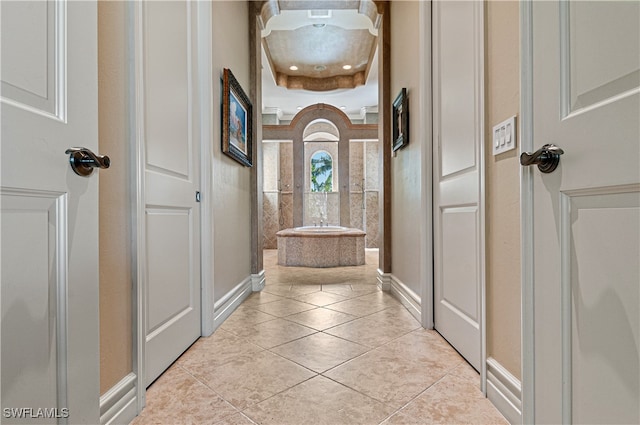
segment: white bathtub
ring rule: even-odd
[[[323,227],[315,226],[304,226],[302,227],[298,227],[293,229],[294,231],[301,232],[312,232],[310,233],[318,232],[322,233],[329,232],[333,232],[349,230],[348,228],[340,226],[321,226]]]
[[[361,265],[365,264],[365,239],[366,233],[362,230],[337,226],[305,226],[296,228],[282,230],[277,232],[278,254],[278,261],[280,265],[287,266],[318,267],[317,268]]]

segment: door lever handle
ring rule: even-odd
[[[66,150],[65,153],[70,155],[69,160],[71,167],[75,173],[86,178],[92,174],[94,168],[100,168],[105,169],[110,167],[110,158],[105,155],[96,155],[89,149],[82,147],[74,147]]]
[[[551,173],[556,169],[560,160],[560,156],[565,152],[560,148],[552,144],[546,144],[534,153],[524,152],[520,155],[520,163],[524,166],[537,165],[539,169],[542,173]]]

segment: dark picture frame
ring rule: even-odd
[[[234,76],[230,69],[224,68],[223,74],[222,117],[222,149],[224,153],[243,165],[250,167],[252,166],[252,105],[248,97]]]
[[[393,152],[406,146],[409,142],[409,113],[407,93],[406,88],[402,88],[400,92],[393,103],[393,115],[392,119],[393,125],[392,124],[393,131],[392,146]]]

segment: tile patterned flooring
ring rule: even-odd
[[[479,376],[437,332],[422,329],[410,313],[392,296],[379,290],[376,285],[377,251],[367,251],[367,266],[329,269],[288,268],[277,266],[277,251],[269,250],[265,252],[266,287],[262,292],[251,294],[212,336],[200,339],[187,351],[147,390],[147,406],[131,425],[160,424],[322,424],[335,425],[368,424],[508,424],[479,390]]]

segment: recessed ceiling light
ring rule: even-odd
[[[302,110],[302,106],[299,106],[295,109],[299,110]]]
[[[292,71],[296,71],[300,68],[296,67],[298,66],[292,65],[288,68]]]
[[[326,66],[322,65],[317,65],[313,68],[317,71],[322,71],[326,70]]]
[[[346,110],[346,106],[340,106],[341,111],[342,110]]]
[[[349,70],[353,67],[350,65],[344,65],[343,68],[345,70]]]
[[[322,18],[331,18],[332,16],[332,11],[330,10],[308,10],[307,13],[309,18],[315,19]]]

